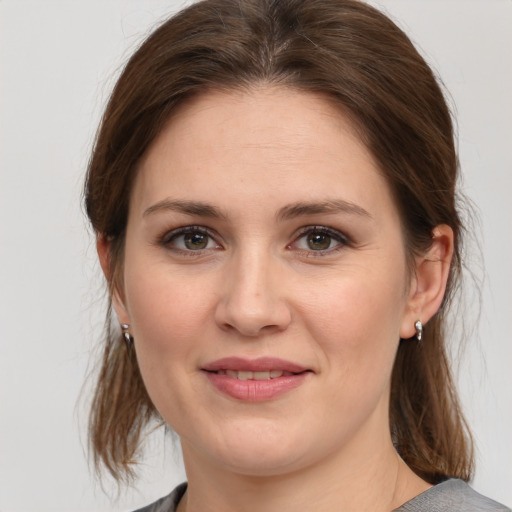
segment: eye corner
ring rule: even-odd
[[[286,247],[289,250],[296,250],[308,257],[323,257],[337,252],[345,247],[350,245],[350,239],[345,234],[338,230],[327,226],[317,225],[310,225],[300,229],[293,239]]]
[[[199,256],[208,251],[215,251],[222,250],[223,246],[219,241],[218,235],[208,228],[204,226],[194,225],[188,225],[164,231],[157,239],[157,244],[174,253],[179,255],[194,256]]]

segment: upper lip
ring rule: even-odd
[[[294,373],[301,373],[310,370],[310,369],[289,361],[283,359],[271,357],[262,357],[254,359],[249,359],[238,357],[227,357],[208,363],[202,367],[203,370],[213,372],[222,370],[245,371],[259,372],[276,370]]]

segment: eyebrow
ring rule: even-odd
[[[360,206],[354,203],[340,199],[336,199],[320,202],[300,202],[288,205],[279,210],[276,216],[278,220],[288,220],[302,216],[308,215],[342,213],[357,215],[371,219],[372,215],[366,210]]]
[[[189,215],[221,219],[226,219],[226,216],[216,207],[207,203],[197,201],[179,200],[172,200],[168,198],[160,201],[151,206],[144,211],[142,216],[144,217],[160,211],[175,211]]]
[[[287,205],[282,208],[277,212],[276,217],[278,221],[294,219],[301,216],[322,214],[343,213],[372,218],[371,214],[366,210],[360,206],[354,203],[340,199],[317,202],[299,202]],[[226,220],[227,216],[217,207],[213,205],[199,201],[179,200],[172,200],[167,198],[158,202],[146,209],[143,213],[143,217],[162,211],[174,211],[188,215],[206,217]]]

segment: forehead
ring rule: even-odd
[[[177,110],[141,160],[131,200],[140,207],[162,199],[166,195],[181,195],[207,201],[245,195],[248,200],[266,194],[292,195],[293,191],[310,197],[296,197],[291,200],[324,200],[327,192],[336,195],[349,194],[351,201],[373,202],[372,195],[384,195],[386,200],[390,199],[387,185],[372,156],[359,137],[352,122],[333,101],[322,95],[281,87],[263,87],[249,91],[207,92],[186,101]]]
[[[362,153],[367,153],[367,149],[361,141],[352,122],[335,101],[324,94],[311,92],[280,86],[260,86],[249,90],[211,91],[203,92],[185,100],[175,109],[171,118],[146,153],[144,160],[146,163],[149,155],[154,162],[157,151],[160,157],[176,148],[168,145],[172,141],[181,144],[186,144],[182,149],[200,143],[205,149],[229,150],[236,146],[251,150],[290,150],[298,156],[311,150],[331,151],[335,136],[335,147],[346,142],[345,150],[358,148]]]

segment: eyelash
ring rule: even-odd
[[[309,249],[296,249],[307,257],[320,257],[335,253],[350,245],[350,240],[347,236],[336,230],[325,226],[307,226],[302,228],[292,243],[287,246],[288,248],[295,244],[300,240],[313,233],[327,236],[339,243],[334,247],[330,247],[326,249],[317,250]]]
[[[158,239],[159,244],[182,255],[188,256],[192,256],[192,257],[201,255],[206,251],[212,250],[209,248],[195,250],[191,249],[183,249],[178,247],[174,247],[170,244],[175,241],[180,237],[189,234],[200,234],[208,237],[208,242],[213,241],[216,245],[215,249],[221,246],[216,239],[216,235],[206,228],[202,226],[197,226],[193,225],[191,226],[186,226],[169,231],[164,232]]]
[[[217,241],[218,236],[210,230],[202,226],[191,225],[178,228],[171,231],[165,231],[158,239],[158,244],[182,255],[191,257],[203,255],[205,251],[209,251],[213,248],[196,249],[184,249],[171,245],[180,237],[189,234],[199,234],[208,237],[207,245],[212,241],[216,244],[215,250],[223,247]],[[298,252],[307,257],[319,257],[334,253],[339,251],[350,244],[350,240],[347,236],[336,230],[325,226],[318,226],[315,225],[303,227],[291,243],[286,246],[287,249],[292,249],[300,240],[313,233],[327,236],[339,244],[334,247],[329,247],[326,249],[312,250],[314,249],[296,249]]]

